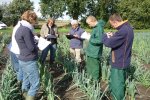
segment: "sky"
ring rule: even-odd
[[[39,4],[40,0],[29,0],[33,2],[34,6],[34,10],[39,18],[40,16],[41,18],[40,8]],[[13,0],[0,0],[0,4],[7,3],[9,3]],[[63,20],[61,19],[64,19],[67,20],[65,19],[69,20],[70,18],[71,17],[65,15],[62,17],[57,19]]]

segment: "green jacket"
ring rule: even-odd
[[[91,35],[86,51],[86,55],[90,57],[96,58],[100,58],[102,55],[103,46],[102,41],[102,36],[104,32],[104,29],[105,21],[101,20],[99,20],[97,24],[93,29],[91,33]]]

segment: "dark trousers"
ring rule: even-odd
[[[55,59],[55,54],[57,46],[56,44],[51,45],[53,44],[48,45],[44,50],[43,49],[40,59],[40,61],[43,65],[45,61],[49,51],[50,51],[50,62],[48,63],[53,63]]]

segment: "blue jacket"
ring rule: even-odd
[[[133,28],[131,27],[127,21],[125,22],[121,25],[118,27],[117,28],[118,31],[114,33],[114,35],[112,37],[108,38],[107,37],[106,33],[103,37],[102,41],[105,46],[108,47],[112,48],[111,51],[111,59],[110,63],[112,66],[113,67],[120,69],[124,69],[128,67],[129,67],[131,61],[131,57],[132,47],[134,36]]]
[[[19,47],[20,51],[19,60],[24,61],[29,61],[36,60],[38,57],[38,50],[36,45],[34,41],[34,36],[31,30],[27,27],[21,25],[17,30],[15,36],[15,38]]]
[[[80,38],[82,34],[84,31],[82,28],[78,27],[75,29],[71,29],[70,31],[70,35],[75,35],[76,33],[79,37],[79,39],[75,38],[71,39],[70,42],[70,48],[74,48],[79,49],[83,48],[83,39]]]

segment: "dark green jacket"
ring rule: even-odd
[[[102,40],[102,36],[104,32],[104,29],[105,21],[101,20],[99,20],[97,24],[93,29],[91,33],[91,35],[86,51],[86,55],[90,57],[96,58],[100,58],[102,54],[103,47]]]

